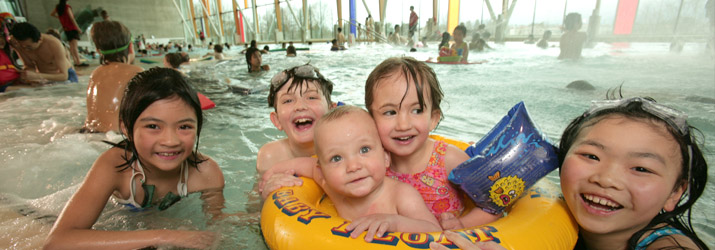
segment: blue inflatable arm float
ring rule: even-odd
[[[545,135],[542,135],[532,122],[524,105],[522,101],[511,108],[507,115],[488,132],[480,141],[469,147],[464,151],[472,158],[457,166],[449,175],[449,179],[467,193],[477,206],[494,213],[500,213],[519,198],[522,193],[543,177],[556,168],[558,164],[557,151]]]

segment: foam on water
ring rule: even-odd
[[[444,119],[434,133],[467,141],[476,141],[489,131],[514,104],[523,100],[533,120],[546,135],[556,143],[568,122],[588,108],[590,100],[603,99],[607,89],[616,87],[623,83],[624,96],[644,95],[687,112],[690,117],[689,122],[701,130],[706,140],[706,158],[711,164],[707,189],[696,205],[693,221],[704,242],[715,243],[715,216],[705,212],[715,205],[715,167],[715,104],[707,101],[715,99],[715,71],[712,58],[706,55],[703,44],[687,44],[681,54],[668,53],[668,44],[599,44],[593,49],[584,49],[584,59],[579,61],[557,61],[558,48],[539,49],[519,43],[507,43],[485,53],[471,53],[471,60],[487,60],[484,64],[460,65],[432,65],[446,95],[443,103]],[[212,157],[222,168],[225,178],[226,213],[244,214],[207,226],[198,195],[192,195],[166,211],[137,214],[129,212],[113,202],[108,203],[94,228],[108,230],[126,230],[168,228],[204,229],[222,232],[221,249],[265,249],[255,214],[259,210],[253,189],[255,182],[255,159],[258,148],[266,142],[282,138],[283,133],[275,129],[269,119],[270,109],[266,103],[267,89],[271,77],[280,70],[310,62],[335,83],[333,100],[364,107],[364,83],[372,69],[387,57],[406,55],[425,60],[438,54],[434,46],[411,53],[405,48],[393,48],[387,45],[363,45],[339,52],[330,52],[328,44],[312,45],[312,51],[298,51],[298,57],[288,58],[281,52],[273,52],[263,56],[264,63],[271,65],[272,71],[256,75],[246,73],[245,57],[236,49],[227,51],[228,62],[205,61],[193,63],[188,72],[198,90],[213,100],[218,107],[205,112],[205,123],[200,140],[200,151]],[[0,207],[0,248],[22,249],[39,247],[49,231],[47,223],[19,213],[17,207],[28,207],[44,214],[56,216],[80,183],[96,157],[109,147],[100,140],[120,141],[122,137],[116,134],[77,134],[77,129],[82,126],[86,113],[85,98],[88,76],[82,76],[79,84],[60,85],[21,90],[0,94],[0,164],[0,194],[8,198]],[[575,80],[586,80],[596,88],[592,91],[566,90],[566,85]],[[234,92],[233,85],[256,90],[250,96]],[[548,178],[558,182],[558,177],[553,172]]]

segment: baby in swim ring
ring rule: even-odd
[[[334,203],[340,216],[353,222],[346,228],[354,239],[366,230],[365,241],[370,242],[374,236],[380,237],[386,232],[420,232],[441,231],[439,223],[424,203],[420,194],[411,185],[386,177],[386,171],[390,163],[390,155],[383,149],[374,120],[366,110],[353,106],[341,106],[328,112],[316,123],[314,140],[318,163],[315,179]]]

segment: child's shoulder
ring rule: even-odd
[[[445,168],[446,168],[448,172],[467,160],[471,159],[470,158],[465,151],[452,144],[447,144],[447,147],[445,151]]]
[[[257,169],[260,174],[266,171],[274,164],[281,161],[293,158],[291,150],[287,138],[272,141],[264,144],[259,150],[257,156]]]
[[[192,187],[188,192],[193,192],[205,190],[210,189],[219,189],[224,187],[224,178],[221,170],[219,166],[213,159],[206,155],[202,155],[198,156],[204,161],[198,164],[197,168],[189,168],[189,179],[188,183],[191,183]]]

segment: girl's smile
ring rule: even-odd
[[[156,101],[147,107],[140,115],[137,119],[134,129],[134,134],[135,146],[143,165],[150,167],[157,168],[163,171],[168,171],[177,170],[180,165],[191,153],[195,144],[197,132],[197,119],[193,109],[180,98],[176,97]]]
[[[623,234],[626,238],[644,227],[662,210],[671,211],[677,203],[683,191],[683,187],[675,187],[676,180],[680,174],[681,158],[678,144],[666,129],[664,125],[641,119],[628,118],[618,115],[611,115],[601,119],[594,124],[584,127],[567,154],[562,165],[561,178],[562,191],[569,208],[585,234],[593,233],[600,234]]]

